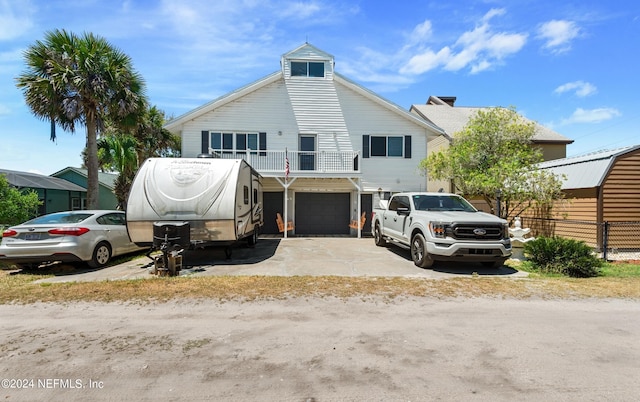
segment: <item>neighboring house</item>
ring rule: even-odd
[[[11,186],[21,190],[33,190],[38,193],[38,197],[41,203],[38,209],[38,215],[43,215],[55,212],[77,209],[81,209],[82,202],[86,199],[86,189],[82,187],[63,179],[32,173],[0,169],[0,175],[4,175]]]
[[[439,151],[448,147],[451,139],[457,132],[461,131],[478,111],[487,108],[481,107],[463,107],[455,106],[456,97],[442,97],[430,96],[426,104],[422,105],[412,105],[410,111],[443,129],[447,135],[436,138],[428,144],[429,153]],[[541,149],[544,161],[566,157],[566,146],[573,141],[535,122],[536,132],[532,142]],[[432,191],[437,191],[441,188],[447,191],[452,191],[451,184],[446,181],[434,181],[430,180],[428,188]]]
[[[264,233],[278,233],[276,214],[281,213],[285,221],[293,221],[293,233],[307,235],[330,234],[361,234],[358,230],[350,229],[349,223],[360,218],[362,211],[367,218],[363,231],[370,231],[372,205],[392,192],[426,189],[426,179],[417,169],[418,164],[427,154],[427,142],[444,134],[440,128],[388,101],[334,71],[334,57],[309,44],[305,44],[281,57],[280,70],[197,108],[167,123],[164,128],[182,137],[182,157],[195,157],[201,154],[211,154],[223,158],[245,158],[263,177],[265,221]]]
[[[99,202],[98,209],[103,209],[112,210],[117,209],[118,203],[117,199],[113,191],[114,189],[114,183],[118,175],[117,174],[100,172],[98,173],[99,187],[99,194],[98,192]],[[68,167],[54,173],[50,176],[66,180],[82,187],[86,190],[88,180],[87,177],[87,170],[82,168]],[[80,209],[86,209],[86,197],[82,199],[82,203]]]
[[[562,187],[566,199],[556,203],[550,212],[550,216],[558,220],[553,223],[553,234],[580,239],[599,249],[603,248],[602,237],[603,233],[602,226],[605,222],[611,224],[611,233],[608,239],[608,247],[620,249],[640,249],[640,238],[637,234],[640,220],[640,144],[617,149],[601,151],[582,156],[548,161],[539,164],[539,168],[548,170],[565,178]],[[571,222],[563,223],[562,220],[584,221],[594,223],[593,225],[583,225],[582,230],[576,230],[576,224]],[[632,230],[636,233],[623,235],[626,226],[626,231]],[[635,229],[627,224],[635,221]],[[614,234],[614,228],[620,232],[619,236]],[[547,231],[550,228],[533,228]]]

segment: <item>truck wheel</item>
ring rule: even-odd
[[[374,230],[374,239],[376,246],[377,246],[381,247],[386,246],[386,241],[383,237],[380,228],[379,223],[376,223]]]
[[[411,243],[411,256],[413,261],[415,265],[421,268],[430,268],[433,264],[433,260],[427,252],[426,249],[426,242],[424,236],[420,233],[416,233],[413,237]]]

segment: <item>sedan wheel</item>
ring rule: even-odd
[[[433,261],[431,257],[426,250],[426,243],[425,239],[423,235],[418,233],[414,235],[411,244],[411,256],[413,261],[416,266],[423,268],[428,268],[433,265]]]
[[[103,266],[107,264],[111,258],[111,249],[108,243],[104,242],[100,242],[94,250],[92,260],[87,263],[92,268],[98,268]]]

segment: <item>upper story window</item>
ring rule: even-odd
[[[363,135],[363,158],[376,157],[398,157],[411,158],[411,136],[393,136],[371,135]]]
[[[209,153],[209,150],[216,154],[245,154],[247,153],[264,155],[266,148],[266,133],[260,132],[225,132],[205,131],[203,134],[203,144],[202,149],[203,153]]]
[[[291,61],[291,76],[312,77],[325,77],[325,62],[311,62]]]

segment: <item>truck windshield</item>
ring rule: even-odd
[[[463,198],[455,195],[413,195],[413,202],[416,210],[429,211],[454,211],[477,212],[475,208]]]

